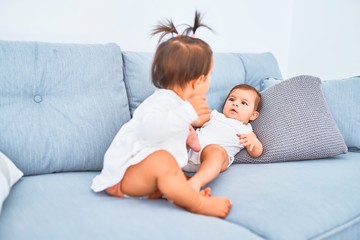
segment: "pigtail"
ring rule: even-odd
[[[160,43],[165,36],[169,34],[171,34],[173,38],[175,34],[175,36],[182,35],[191,37],[195,37],[195,33],[199,27],[204,27],[206,28],[213,32],[213,29],[206,25],[202,23],[201,24],[202,18],[200,12],[196,11],[195,12],[195,16],[193,26],[192,26],[188,24],[184,24],[180,25],[180,26],[184,26],[185,25],[186,27],[182,33],[183,34],[179,34],[177,28],[179,26],[175,26],[172,20],[166,19],[158,24],[158,25],[154,27],[150,35],[154,36],[161,33],[158,43]]]
[[[151,33],[151,36],[158,35],[156,34],[162,33],[160,37],[158,42],[160,43],[161,41],[166,35],[171,34],[172,34],[173,37],[174,34],[178,35],[178,32],[172,20],[166,19],[165,21],[161,22],[156,26],[154,28]]]
[[[195,11],[195,15],[194,22],[193,26],[187,25],[188,27],[184,30],[183,34],[186,35],[190,35],[191,33],[191,36],[195,36],[195,33],[198,28],[203,27],[204,27],[212,31],[213,31],[213,29],[206,25],[202,23],[201,24],[202,18],[201,14],[197,11]]]
[[[194,33],[198,28],[203,26],[211,30],[209,27],[201,23],[201,17],[200,15],[196,10],[194,26],[188,28],[187,33],[192,33],[192,35],[178,33],[179,26],[175,26],[172,20],[165,19],[152,29],[151,36],[161,34],[151,67],[151,74],[152,82],[156,88],[170,89],[175,86],[183,87],[192,80],[198,78],[202,75],[208,75],[213,65],[213,52],[209,45],[204,41],[199,38],[194,37]],[[162,39],[169,34],[173,35],[165,41]],[[187,25],[180,25],[186,27]]]

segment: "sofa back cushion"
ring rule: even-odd
[[[349,149],[349,151],[360,152],[360,107],[360,96],[359,92],[360,88],[360,76],[348,78],[335,80],[322,80],[322,90],[328,106],[345,141]]]
[[[67,171],[100,170],[102,166],[104,154],[121,125],[130,119],[129,109],[123,77],[122,66],[122,57],[120,48],[114,44],[97,45],[93,44],[61,44],[49,43],[0,41],[0,151],[7,155],[25,175],[41,174],[55,172]]]
[[[132,116],[134,111],[139,105],[143,101],[154,92],[155,88],[151,81],[151,67],[153,55],[154,54],[142,52],[123,52],[124,66],[124,76],[126,88],[128,96],[131,115]]]
[[[251,84],[260,90],[260,84],[264,79],[271,78],[281,78],[281,74],[276,60],[271,53],[246,54],[234,53],[214,53],[214,68],[211,78],[210,89],[207,95],[210,108],[221,111],[223,103],[230,89],[237,84],[244,83]],[[152,94],[155,89],[151,82],[151,66],[153,57],[153,53],[123,51],[125,83],[128,95],[131,114],[145,98]]]

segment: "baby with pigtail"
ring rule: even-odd
[[[209,45],[204,41],[193,36],[199,27],[206,27],[201,21],[201,15],[196,11],[194,25],[186,29],[183,34],[179,34],[171,21],[166,24],[161,24],[154,29],[153,34],[162,34],[153,61],[151,71],[153,84],[157,88],[155,92],[141,103],[134,112],[132,119],[121,127],[105,154],[103,168],[100,174],[93,179],[92,188],[95,192],[104,191],[113,196],[123,197],[159,198],[164,197],[178,206],[195,213],[223,218],[227,216],[231,208],[231,202],[228,198],[211,196],[208,190],[195,190],[184,174],[182,168],[188,164],[188,152],[187,143],[192,148],[196,148],[196,142],[189,138],[189,125],[207,119],[211,111],[208,106],[205,96],[209,89],[210,77],[213,67],[213,53]],[[161,40],[168,34],[173,34],[173,36],[165,41]]]

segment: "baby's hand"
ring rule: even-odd
[[[238,142],[241,144],[245,147],[247,151],[250,156],[256,158],[262,155],[263,151],[263,146],[259,139],[257,137],[254,132],[251,132],[247,134],[237,134],[237,137],[238,135],[240,141]]]
[[[252,151],[254,147],[258,142],[258,140],[254,132],[251,132],[247,134],[237,134],[237,137],[238,135],[240,141],[238,142],[241,144],[247,149],[250,151]]]
[[[207,103],[206,98],[205,96],[193,96],[186,100],[193,106],[193,107],[198,115],[199,118],[201,118],[205,115],[209,115],[211,110],[210,109]]]

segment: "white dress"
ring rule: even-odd
[[[186,146],[186,141],[189,131],[189,125],[199,117],[190,103],[181,99],[177,94],[170,90],[162,89],[157,89],[152,95],[145,100],[135,111],[132,119],[122,126],[105,154],[103,168],[100,174],[96,176],[93,180],[91,188],[96,192],[101,191],[118,183],[122,178],[127,168],[132,165],[139,163],[150,154],[161,149],[166,150],[174,156],[180,167],[186,166],[188,160],[188,156]]]
[[[201,148],[202,150],[206,145],[213,144],[218,144],[225,148],[229,156],[229,167],[232,162],[235,156],[238,152],[245,147],[239,143],[239,139],[236,134],[240,133],[245,134],[252,132],[252,128],[250,123],[244,125],[241,121],[231,118],[227,118],[224,114],[220,113],[216,110],[213,110],[209,121],[205,123],[202,127],[196,130],[199,140]],[[189,152],[189,163],[182,169],[190,172],[196,172],[200,163],[200,156],[201,152],[195,152],[190,149]]]

